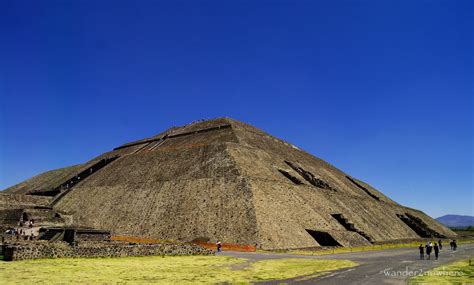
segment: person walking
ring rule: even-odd
[[[430,256],[432,249],[431,243],[427,243],[426,246],[426,251],[427,259],[430,260]]]
[[[451,251],[452,250],[454,249],[454,241],[451,241],[450,244]]]
[[[222,244],[219,240],[216,245],[217,245],[217,252],[221,252]]]
[[[453,250],[456,251],[457,249],[457,244],[456,240],[453,240]]]
[[[442,250],[442,241],[440,238],[438,242],[439,248],[439,250]]]
[[[437,243],[435,243],[434,246],[435,260],[438,260],[439,251],[439,247]]]
[[[420,256],[420,260],[424,260],[424,248],[422,244],[420,244],[419,249]]]

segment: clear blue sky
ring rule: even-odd
[[[0,2],[0,190],[46,170],[84,162],[123,143],[156,134],[166,128],[199,119],[228,116],[250,123],[297,145],[354,176],[366,181],[402,204],[420,209],[435,217],[448,213],[473,215],[473,199],[473,1],[268,1],[20,1]]]

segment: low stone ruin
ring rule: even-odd
[[[83,228],[59,227],[54,228],[42,228],[38,237],[33,240],[18,239],[16,235],[4,236],[2,246],[2,253],[5,261],[45,258],[58,258],[67,257],[71,258],[86,257],[114,257],[137,256],[189,255],[208,255],[213,254],[212,250],[203,247],[195,244],[179,243],[140,244],[125,242],[111,241],[110,231]]]
[[[33,241],[25,243],[5,244],[2,249],[5,261],[12,261],[29,259],[48,258],[65,258],[94,257],[116,257],[139,256],[201,255],[209,255],[214,254],[212,250],[193,244],[175,244],[171,243],[155,244],[134,244],[119,242],[82,242],[72,245],[64,241],[56,242],[40,241]]]

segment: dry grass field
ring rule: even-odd
[[[346,260],[327,260],[285,259],[263,260],[251,263],[247,259],[219,256],[183,256],[179,257],[139,257],[115,258],[46,259],[11,262],[0,262],[0,280],[5,284],[145,284],[194,284],[198,283],[211,284],[215,283],[248,284],[253,281],[286,279],[303,276],[318,276],[328,271],[355,266],[354,262]]]

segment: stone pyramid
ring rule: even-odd
[[[111,230],[113,234],[169,240],[191,241],[203,240],[252,245],[266,249],[289,248],[306,248],[324,246],[359,246],[394,240],[452,237],[454,233],[421,211],[401,206],[374,188],[291,144],[268,134],[250,125],[228,118],[220,118],[196,122],[180,127],[174,127],[153,137],[125,144],[86,163],[41,174],[5,190],[0,196],[0,220],[3,214],[4,222],[13,214],[27,213],[32,217],[43,210],[44,221],[89,227]]]

